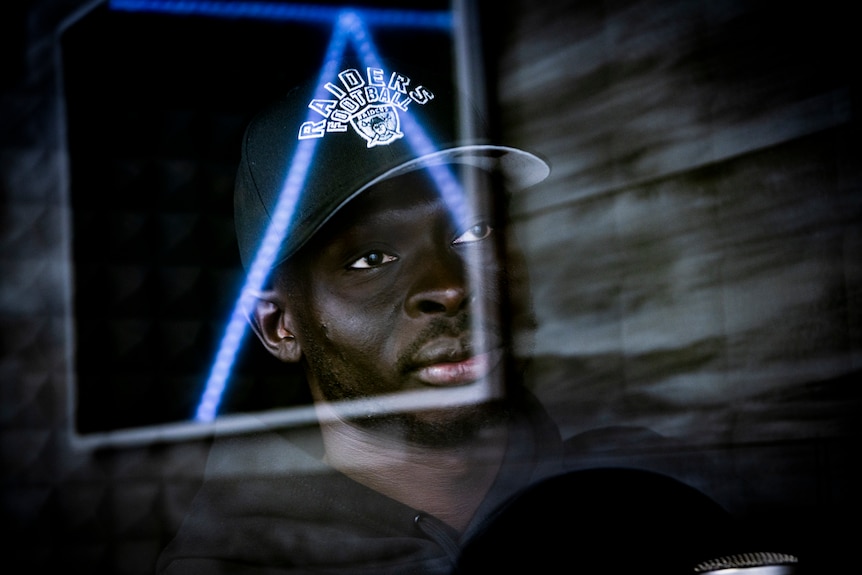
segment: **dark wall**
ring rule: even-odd
[[[772,2],[633,1],[512,3],[497,18],[498,103],[506,139],[546,156],[553,167],[549,180],[516,200],[517,231],[529,262],[538,326],[533,338],[533,387],[568,434],[588,441],[603,437],[599,461],[634,461],[687,479],[768,532],[838,555],[854,536],[841,527],[859,507],[857,452],[859,447],[862,264],[860,142],[858,42],[851,16],[838,2],[796,8]],[[651,451],[633,431],[647,429],[664,437],[666,447]]]

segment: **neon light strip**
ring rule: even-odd
[[[201,0],[110,0],[109,5],[111,9],[122,11],[167,13],[177,15],[194,15],[227,18],[245,18],[332,24],[338,21],[345,9],[337,6],[323,6],[308,4],[265,2],[220,2]],[[452,14],[448,11],[433,11],[362,8],[353,10],[367,25],[448,30],[452,28]]]
[[[280,245],[285,237],[315,153],[318,139],[301,140],[294,157],[277,204],[261,245],[247,275],[245,284],[234,308],[224,334],[195,416],[196,421],[209,422],[215,419],[233,364],[248,327],[247,318],[254,293],[260,290],[273,264]],[[345,52],[348,37],[366,66],[382,67],[381,61],[359,14],[351,11],[343,11],[339,16],[327,51],[323,69],[318,79],[316,97],[325,97],[324,84],[334,81]],[[444,200],[456,216],[464,210],[464,194],[448,166],[433,166],[430,170]],[[416,154],[420,156],[435,150],[432,142],[408,112],[403,119],[407,124],[408,141]],[[310,111],[307,120],[313,119]]]
[[[285,236],[315,153],[318,140],[301,140],[296,151],[274,212],[259,249],[249,269],[245,283],[230,318],[195,415],[197,421],[208,422],[215,418],[233,364],[247,329],[247,313],[253,300],[253,294],[261,289],[274,262],[279,247]],[[346,45],[347,28],[339,22],[330,40],[323,68],[318,80],[316,97],[324,97],[324,85],[335,80]],[[312,119],[313,112],[309,111],[307,121]]]

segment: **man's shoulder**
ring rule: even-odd
[[[157,573],[294,573],[326,566],[337,571],[339,566],[378,565],[382,557],[401,556],[408,565],[410,560],[436,554],[425,539],[414,537],[415,511],[348,478],[279,433],[222,439],[214,444],[209,458],[206,478],[178,532],[159,557]],[[378,548],[386,541],[389,549]]]
[[[508,501],[464,548],[456,574],[468,575],[506,569],[515,572],[552,572],[561,565],[572,565],[585,572],[617,573],[652,572],[668,575],[689,573],[697,563],[732,550],[733,523],[729,514],[705,494],[669,476],[642,469],[616,467],[583,469],[564,472],[535,483]]]

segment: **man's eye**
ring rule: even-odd
[[[364,255],[353,262],[348,267],[351,269],[367,269],[390,263],[398,260],[397,256],[394,256],[381,251],[373,251]]]
[[[463,244],[480,241],[490,236],[493,231],[491,226],[484,222],[479,222],[470,227],[454,240],[452,244]]]

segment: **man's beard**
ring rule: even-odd
[[[441,448],[462,445],[478,437],[485,430],[489,430],[505,423],[511,414],[508,398],[496,396],[469,402],[454,404],[444,398],[437,407],[428,405],[399,407],[398,392],[387,394],[383,397],[370,395],[345,397],[331,390],[322,397],[339,417],[359,427],[418,445]],[[454,390],[453,389],[426,389],[419,392],[433,398],[436,393],[445,396]],[[333,372],[317,372],[322,377],[337,377]],[[356,410],[358,404],[362,409]],[[461,388],[454,388],[456,392]]]
[[[351,423],[371,431],[402,439],[411,444],[435,448],[448,448],[466,444],[480,437],[484,431],[497,428],[508,420],[509,414],[506,402],[499,400],[481,403],[442,407],[419,412],[396,412],[372,414],[350,418]]]
[[[353,424],[368,430],[422,446],[443,448],[461,445],[476,438],[485,430],[497,427],[509,418],[508,404],[498,391],[491,397],[468,402],[453,404],[445,397],[464,388],[429,388],[419,391],[433,397],[436,392],[442,395],[440,406],[404,408],[393,407],[397,402],[398,390],[382,392],[384,397],[370,393],[364,394],[356,390],[374,388],[374,381],[357,381],[357,373],[333,365],[327,358],[329,353],[316,342],[306,341],[307,348],[305,358],[311,371],[316,374],[321,394],[337,414]],[[455,317],[438,319],[430,324],[401,354],[396,363],[395,372],[406,379],[411,365],[411,358],[425,343],[443,335],[454,337],[469,333],[470,319],[466,313]],[[500,390],[504,387],[505,367],[500,364],[491,376],[497,383],[477,382],[472,384]],[[465,335],[461,346],[473,350],[473,342]],[[361,402],[363,409],[357,413],[355,401]]]

